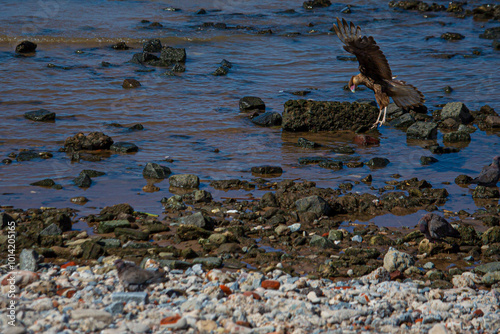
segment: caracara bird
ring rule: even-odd
[[[454,228],[451,225],[447,220],[442,217],[434,213],[430,213],[423,216],[420,220],[418,224],[420,231],[431,241],[441,240],[442,238],[449,237],[460,238],[460,233]]]
[[[133,263],[129,262],[125,262],[121,259],[117,259],[114,263],[117,269],[118,273],[118,277],[121,283],[126,290],[133,291],[142,290],[147,287],[147,285],[155,283],[159,283],[168,281],[168,277],[165,277],[165,272],[161,271],[157,271],[147,270],[141,268]]]
[[[360,73],[351,78],[348,85],[353,93],[358,85],[364,85],[374,91],[376,100],[379,106],[380,110],[378,117],[372,128],[374,128],[385,123],[387,108],[390,96],[399,108],[408,108],[421,106],[425,102],[424,95],[413,86],[405,83],[404,81],[396,80],[392,73],[386,58],[372,37],[361,36],[359,26],[355,26],[352,22],[348,24],[343,18],[341,22],[337,17],[337,22],[338,26],[334,25],[333,26],[338,37],[345,45],[343,46],[346,51],[355,55],[359,63],[359,69]],[[379,120],[383,112],[383,117],[381,121]]]
[[[493,160],[492,164],[483,168],[478,177],[475,178],[470,182],[476,184],[483,186],[491,187],[495,187],[500,179],[500,156],[495,156]]]

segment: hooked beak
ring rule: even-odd
[[[352,85],[350,88],[351,92],[355,93],[355,85]]]

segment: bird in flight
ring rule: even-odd
[[[424,95],[412,85],[407,84],[403,81],[397,80],[393,76],[387,60],[372,36],[367,37],[360,34],[361,30],[359,26],[355,26],[352,22],[348,23],[342,18],[342,22],[337,17],[337,25],[333,25],[335,31],[340,40],[345,44],[343,48],[348,52],[355,55],[359,63],[359,69],[360,73],[351,78],[348,85],[351,91],[355,92],[356,86],[363,85],[374,91],[376,100],[379,106],[380,110],[378,117],[372,128],[374,128],[385,123],[388,103],[390,96],[399,108],[408,108],[421,106],[425,101]],[[380,119],[383,113],[383,117],[380,121]]]

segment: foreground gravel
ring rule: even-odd
[[[166,267],[168,282],[149,286],[146,291],[127,292],[119,282],[113,262],[117,257],[102,258],[100,265],[77,267],[46,266],[36,273],[25,271],[18,273],[16,283],[17,318],[15,327],[9,326],[6,309],[10,300],[7,296],[9,286],[5,284],[6,276],[2,277],[2,287],[0,324],[3,333],[231,333],[455,333],[497,333],[500,326],[500,292],[496,289],[478,289],[475,284],[481,278],[469,271],[453,278],[453,289],[431,289],[428,282],[413,280],[391,281],[390,274],[382,267],[366,276],[348,281],[333,282],[329,280],[289,276],[278,268],[266,274],[241,270],[237,272],[225,272],[218,270],[204,271],[199,264],[185,270],[170,270]],[[145,266],[153,269],[159,265],[150,259]]]

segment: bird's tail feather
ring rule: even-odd
[[[394,101],[397,106],[401,108],[416,107],[421,105],[425,102],[425,98],[423,94],[419,90],[413,86],[403,81],[394,79],[392,80],[386,80],[388,87],[388,94]]]

